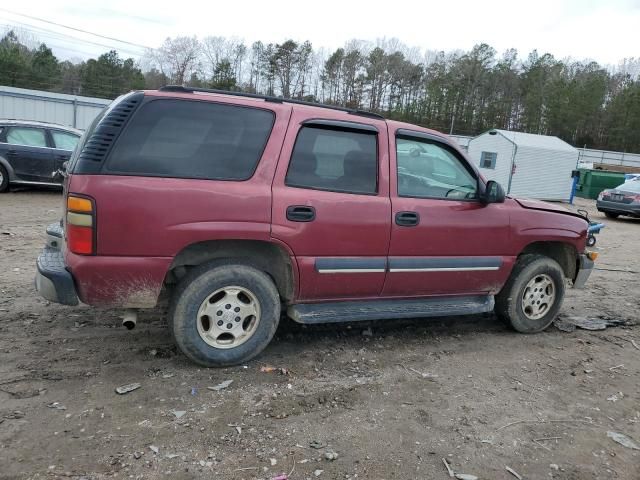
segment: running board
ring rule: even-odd
[[[288,316],[298,323],[308,324],[366,321],[388,319],[438,317],[466,315],[483,313],[492,311],[494,307],[494,297],[490,295],[479,295],[477,296],[453,297],[441,297],[428,299],[353,301],[292,305],[287,309]]]

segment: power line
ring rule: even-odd
[[[25,30],[38,35],[51,38],[55,38],[63,40],[68,39],[78,40],[85,44],[89,44],[111,49],[119,50],[125,52],[137,55],[143,55],[145,52],[134,51],[133,49],[117,47],[112,44],[110,45],[104,43],[100,43],[84,39],[79,37],[49,29],[30,24],[17,21],[12,19],[4,18],[0,18],[1,21],[10,22],[2,25],[8,28],[17,28],[21,30]]]
[[[44,43],[55,52],[65,51],[77,56],[83,57],[87,57],[90,59],[97,59],[100,54],[86,50],[81,50],[67,46],[62,45],[56,42],[60,40],[53,38],[45,42],[39,42]],[[36,49],[29,49],[34,51]]]
[[[110,50],[114,50],[136,56],[142,57],[144,53],[134,51],[127,48],[123,48],[90,41],[59,32],[41,28],[36,26],[15,21],[14,20],[4,19],[6,21],[12,23],[5,23],[0,25],[8,29],[15,29],[27,31],[37,36],[36,41],[50,45],[54,45],[51,40],[55,41],[58,40],[64,41],[68,39],[75,40],[74,45],[79,41],[85,44],[93,45],[103,47]],[[95,56],[95,52],[90,52],[86,51],[81,53],[90,56]],[[61,49],[78,51],[79,50],[58,46],[57,48]],[[49,39],[49,41],[44,42],[40,42],[40,38]]]
[[[119,39],[112,37],[101,35],[96,33],[73,27],[44,19],[20,13],[0,7],[0,11],[3,11],[12,14],[49,24],[79,32],[91,35],[105,39],[113,41],[147,49],[151,49],[151,47]]]

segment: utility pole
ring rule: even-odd
[[[454,124],[455,118],[455,113],[452,113],[452,116],[450,130],[450,134],[448,135],[452,135],[453,133]]]

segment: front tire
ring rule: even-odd
[[[267,274],[255,268],[240,264],[217,265],[213,264],[204,264],[193,269],[181,280],[173,296],[169,313],[169,323],[175,341],[180,350],[195,363],[207,367],[218,367],[234,365],[248,361],[260,353],[269,343],[275,334],[280,318],[280,298],[274,283]]]
[[[507,282],[501,291],[496,297],[496,314],[503,319],[508,321],[515,330],[522,333],[536,333],[544,330],[553,322],[561,307],[565,292],[565,283],[563,270],[556,261],[546,256],[534,254],[527,254],[519,258]]]
[[[620,214],[611,212],[604,212],[605,216],[610,219],[616,219],[618,218]]]

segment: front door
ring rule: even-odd
[[[309,112],[294,110],[273,183],[272,236],[288,245],[295,255],[299,272],[298,302],[340,298],[374,298],[380,295],[385,277],[386,259],[389,243],[391,208],[388,189],[387,125],[381,120],[344,114],[344,122],[322,117],[322,113],[309,118]]]
[[[15,127],[13,126],[6,129],[4,141],[8,144],[7,159],[11,165],[15,173],[18,180],[36,182],[52,182],[52,174],[54,165],[52,149],[48,147],[47,139],[45,130],[41,128],[25,127]]]
[[[514,259],[504,255],[508,251],[509,235],[509,216],[504,204],[484,204],[478,201],[478,176],[459,152],[436,136],[405,130],[397,130],[391,138],[391,194],[393,219],[388,264],[389,270],[383,292],[384,296],[422,296],[497,293],[510,271]]]
[[[54,149],[52,153],[54,162],[53,165],[53,171],[63,170],[63,164],[70,159],[70,157],[79,139],[79,136],[70,133],[57,130],[50,130],[51,139],[52,145]]]

